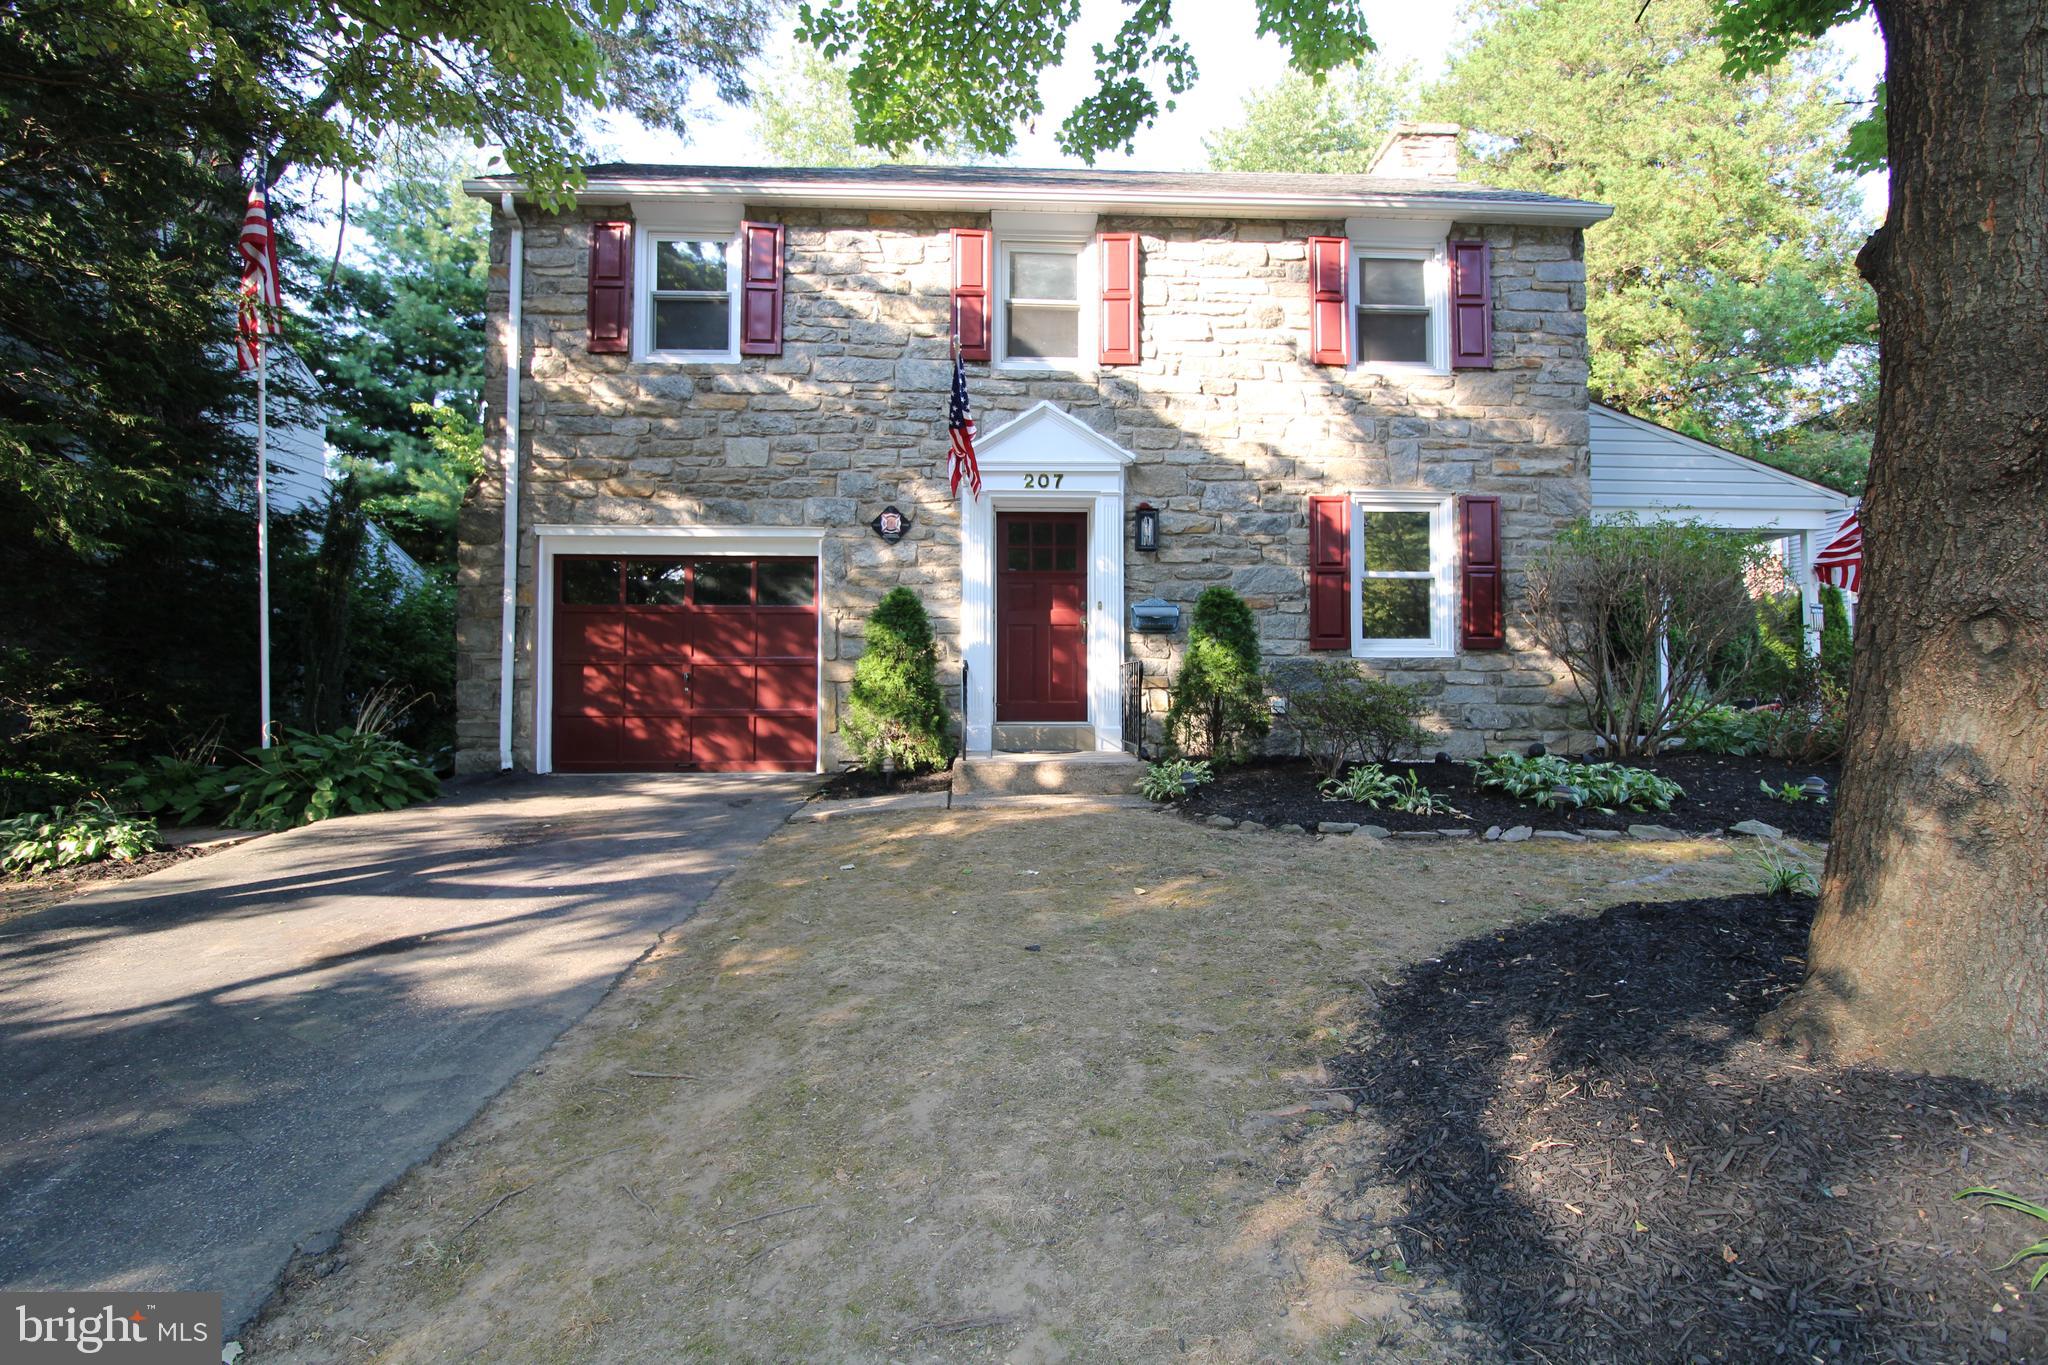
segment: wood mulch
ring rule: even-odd
[[[186,846],[157,850],[127,862],[110,860],[31,875],[0,878],[0,920],[10,919],[58,904],[101,884],[142,876],[215,851],[212,847]]]
[[[2048,1092],[2002,1092],[1968,1081],[1822,1064],[1756,1037],[1757,1019],[1801,980],[1812,900],[1740,896],[1615,907],[1596,917],[1552,916],[1475,938],[1390,980],[1355,1047],[1330,1065],[1378,1133],[1353,1145],[1358,1177],[1408,1211],[1390,1224],[1408,1269],[1428,1284],[1454,1283],[1473,1322],[1505,1357],[1537,1361],[2048,1361],[2048,1289],[2030,1294],[2020,1269],[1995,1268],[2047,1230],[2028,1218],[1954,1199],[1966,1187],[1990,1184],[2038,1202],[2048,1200]]]
[[[1324,821],[1375,824],[1394,831],[1527,826],[1540,830],[1625,830],[1630,824],[1653,824],[1695,834],[1723,828],[1756,819],[1802,839],[1828,840],[1833,806],[1811,801],[1790,804],[1763,793],[1759,784],[1767,781],[1774,787],[1819,775],[1834,789],[1840,772],[1835,763],[1795,765],[1777,759],[1696,754],[1670,756],[1635,763],[1678,782],[1686,792],[1666,811],[1545,809],[1473,787],[1473,769],[1461,762],[1395,763],[1387,770],[1399,780],[1412,770],[1423,785],[1449,801],[1458,814],[1420,816],[1323,798],[1314,766],[1301,759],[1264,760],[1224,772],[1180,806],[1196,820],[1216,815],[1273,826],[1291,822],[1309,829]]]
[[[812,800],[843,800],[879,796],[950,791],[952,777],[951,768],[926,772],[871,773],[861,769],[842,770],[829,776],[813,795]]]

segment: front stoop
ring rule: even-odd
[[[953,788],[956,795],[1128,795],[1134,793],[1144,765],[1127,753],[1052,753],[1000,753],[964,756],[955,766]]]
[[[1068,754],[1083,754],[1096,752],[1095,728],[1085,723],[1055,723],[999,722],[993,726],[993,748],[999,754],[1022,754],[1054,752]]]

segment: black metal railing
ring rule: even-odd
[[[1126,662],[1123,672],[1122,705],[1123,721],[1122,728],[1125,748],[1134,748],[1135,755],[1142,761],[1148,761],[1146,733],[1144,682],[1144,665],[1142,660],[1133,659]]]

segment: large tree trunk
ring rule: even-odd
[[[1891,211],[1858,262],[1878,293],[1883,380],[1866,507],[1866,593],[1858,621],[1845,768],[1805,985],[1770,1021],[1779,1034],[1807,1038],[1839,1056],[2036,1086],[2048,1080],[2048,9],[2038,0],[1876,0],[1888,55]]]

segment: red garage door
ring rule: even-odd
[[[681,770],[810,771],[817,767],[817,561],[813,559],[558,557],[553,654],[553,767],[567,771]]]

